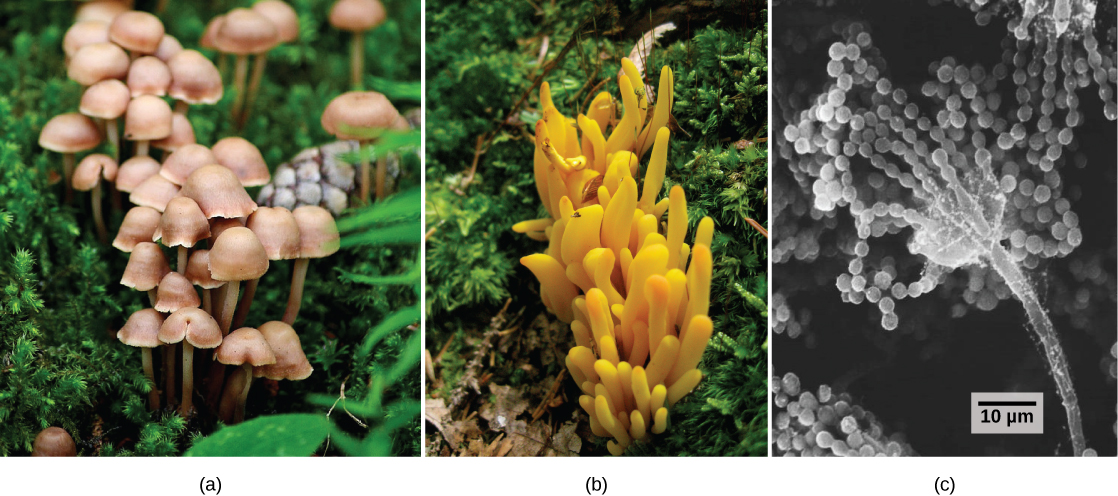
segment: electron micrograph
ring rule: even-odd
[[[1111,0],[974,0],[844,1],[773,1],[772,33],[774,160],[772,171],[772,448],[774,456],[1116,456],[1116,203],[1115,2]],[[1036,411],[1025,413],[1021,402],[972,403],[972,393],[1039,393]]]

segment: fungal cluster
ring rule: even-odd
[[[523,257],[520,261],[541,281],[540,295],[547,308],[571,328],[576,344],[566,356],[567,369],[583,393],[578,402],[589,416],[593,434],[613,439],[606,444],[611,454],[620,455],[634,442],[665,431],[669,425],[669,409],[698,385],[703,375],[697,367],[714,328],[708,313],[712,270],[711,242],[715,225],[709,217],[700,220],[691,245],[686,243],[688,223],[686,199],[682,187],[674,186],[667,198],[658,200],[664,181],[670,132],[667,127],[673,101],[673,72],[665,66],[660,73],[658,101],[653,108],[639,72],[631,60],[624,58],[619,82],[623,113],[618,120],[615,100],[603,91],[592,100],[586,114],[568,119],[555,107],[546,81],[540,91],[542,118],[536,123],[534,168],[537,190],[550,216],[515,224],[513,230],[550,244],[544,252]],[[639,160],[650,149],[651,156],[638,197]]]

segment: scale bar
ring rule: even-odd
[[[979,401],[977,406],[1036,406],[1038,402],[1034,401]]]

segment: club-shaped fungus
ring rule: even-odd
[[[52,426],[42,430],[34,439],[31,457],[72,457],[77,455],[77,451],[75,442],[67,431],[59,427]]]
[[[39,144],[42,148],[63,154],[63,174],[62,178],[66,194],[66,201],[69,202],[72,196],[71,183],[72,173],[75,162],[75,154],[96,147],[101,141],[101,134],[96,124],[88,117],[79,113],[67,113],[53,117],[43,128],[39,137]]]
[[[236,408],[232,421],[237,424],[244,419],[245,405],[254,375],[253,367],[259,367],[276,363],[276,357],[262,334],[256,328],[242,327],[228,334],[224,339],[214,355],[217,361],[226,365],[240,366],[243,370],[245,377],[244,387],[240,390],[236,404]]]
[[[103,218],[101,205],[102,201],[102,191],[101,180],[112,182],[116,177],[118,170],[117,162],[107,155],[99,154],[92,154],[85,157],[78,165],[73,174],[72,183],[74,189],[80,191],[91,191],[92,214],[98,238],[103,244],[108,243],[108,233]]]
[[[164,321],[164,316],[152,308],[146,308],[133,313],[122,328],[117,332],[117,337],[123,344],[140,348],[142,352],[142,364],[145,375],[150,382],[151,388],[149,395],[149,408],[154,411],[160,408],[159,392],[155,382],[152,355],[152,349],[159,347],[161,343],[158,338],[159,331]]]
[[[329,15],[329,22],[335,29],[352,32],[351,61],[352,85],[354,89],[362,89],[364,66],[364,33],[377,27],[383,23],[387,17],[384,7],[378,0],[339,0],[333,6]]]
[[[218,324],[213,317],[204,311],[193,307],[184,307],[171,314],[164,322],[158,335],[161,342],[168,344],[182,343],[183,349],[182,361],[183,365],[182,378],[182,399],[180,405],[180,413],[184,418],[188,416],[192,408],[193,394],[193,348],[212,349],[218,347],[222,341],[222,334]]]
[[[286,309],[282,321],[290,325],[294,324],[301,307],[303,288],[310,259],[327,257],[337,252],[340,247],[340,236],[335,222],[331,214],[322,207],[314,206],[303,206],[297,208],[292,212],[298,226],[300,237],[300,254],[294,265],[290,294]]]

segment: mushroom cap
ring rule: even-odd
[[[182,195],[194,199],[208,218],[221,217],[225,218],[244,217],[256,211],[257,205],[249,196],[233,171],[220,165],[210,164],[197,169],[185,181],[182,188]]]
[[[62,428],[53,426],[42,430],[35,438],[33,444],[33,448],[30,456],[35,457],[72,457],[77,455],[76,444],[68,432]]]
[[[249,364],[254,367],[272,364],[276,363],[276,357],[262,334],[257,329],[249,327],[243,327],[232,332],[223,339],[221,345],[217,347],[214,357],[217,361],[227,365],[238,365]]]
[[[174,312],[183,308],[198,307],[202,304],[199,296],[191,283],[184,275],[171,271],[163,277],[158,287],[156,301],[154,306],[155,310],[162,312]]]
[[[290,211],[282,207],[261,207],[248,218],[246,226],[258,236],[270,260],[283,260],[299,258],[301,246],[299,229],[294,216]]]
[[[132,97],[146,95],[165,96],[171,81],[171,72],[163,61],[156,57],[148,55],[135,59],[130,66],[126,81]]]
[[[124,48],[131,51],[144,54],[150,54],[156,51],[164,35],[164,27],[159,18],[152,14],[140,11],[129,11],[117,15],[113,20],[110,26],[110,40]]]
[[[42,129],[39,139],[39,145],[45,149],[61,153],[75,153],[96,147],[101,141],[101,134],[96,124],[88,117],[79,113],[67,113],[53,117]]]
[[[335,135],[340,139],[367,139],[368,135],[362,135],[362,131],[373,129],[391,129],[395,126],[400,114],[384,95],[376,92],[354,92],[345,93],[334,98],[325,109],[321,118],[321,125],[329,133]]]
[[[279,35],[275,25],[267,18],[252,9],[236,8],[227,13],[217,32],[215,40],[216,45],[221,51],[238,55],[256,54],[266,52],[278,44],[279,40]]]
[[[67,57],[71,57],[82,47],[89,44],[109,41],[109,22],[94,19],[75,22],[67,31],[63,39],[63,50]]]
[[[339,0],[333,6],[329,15],[329,23],[337,29],[354,32],[366,31],[380,25],[385,21],[387,16],[383,6],[378,0]]]
[[[135,156],[125,161],[119,168],[115,184],[117,189],[123,192],[130,193],[134,191],[138,186],[153,175],[158,175],[160,171],[160,164],[154,159],[149,156]]]
[[[153,308],[146,308],[135,312],[130,316],[125,324],[117,333],[117,337],[124,345],[147,348],[155,348],[162,344],[157,337],[165,317]]]
[[[82,95],[79,111],[86,116],[104,119],[116,119],[124,114],[131,99],[131,94],[127,85],[116,79],[107,79],[88,87]]]
[[[210,272],[213,279],[224,281],[242,281],[260,278],[267,270],[269,266],[269,261],[264,248],[257,236],[252,231],[245,227],[232,227],[225,231],[214,242],[210,250]]]
[[[250,142],[242,138],[233,136],[222,139],[213,145],[212,150],[213,154],[216,158],[217,163],[228,168],[234,172],[242,185],[246,187],[259,186],[269,183],[271,177],[266,163],[258,148]]]
[[[103,178],[108,181],[113,181],[117,175],[118,167],[114,159],[104,154],[90,154],[83,159],[74,170],[72,178],[72,185],[75,190],[82,191],[89,191],[99,186],[101,179]]]
[[[222,341],[222,334],[219,325],[215,319],[203,310],[195,307],[185,307],[176,311],[166,318],[159,332],[158,337],[161,342],[171,344],[185,340],[196,348],[210,349],[218,347]]]
[[[133,204],[151,207],[161,212],[164,212],[170,200],[179,194],[180,188],[158,174],[154,174],[136,186],[130,194],[129,199]]]
[[[172,133],[167,137],[150,143],[152,147],[172,152],[183,146],[196,143],[196,137],[192,125],[189,120],[185,115],[178,113],[172,113]]]
[[[172,76],[172,80],[168,93],[174,99],[184,101],[190,104],[214,104],[221,100],[223,93],[223,86],[220,73],[211,61],[198,51],[194,50],[183,50],[171,58],[167,63]]]
[[[99,20],[108,24],[118,15],[131,9],[132,2],[116,0],[91,0],[93,1],[82,2],[77,8],[75,15],[75,21],[79,22],[87,20]]]
[[[175,55],[183,51],[183,48],[180,42],[173,36],[165,33],[153,55],[165,63],[166,63]]]
[[[123,79],[127,75],[130,64],[130,60],[126,52],[118,46],[110,42],[98,42],[82,46],[71,58],[67,71],[69,78],[85,86],[89,86],[106,79]]]
[[[298,226],[300,235],[300,258],[322,258],[336,253],[340,247],[340,236],[334,219],[326,209],[318,206],[309,205],[298,207],[292,212]]]
[[[196,243],[210,237],[210,231],[208,221],[195,201],[187,197],[181,196],[170,199],[163,214],[159,226],[153,234],[152,241],[161,241],[163,245],[170,247],[184,246],[190,248]]]
[[[140,242],[134,246],[120,283],[138,291],[149,291],[156,288],[167,273],[171,272],[168,262],[159,246],[151,242]]]
[[[302,349],[300,340],[295,330],[289,325],[281,321],[271,321],[261,325],[258,329],[268,343],[276,358],[276,363],[254,369],[254,377],[264,377],[274,380],[303,380],[311,375],[313,369]]]
[[[164,159],[164,163],[159,170],[159,174],[173,183],[182,185],[192,173],[203,166],[217,163],[217,159],[208,147],[196,143],[185,145],[177,149]]]
[[[225,281],[216,281],[211,276],[209,268],[209,250],[203,249],[192,251],[189,258],[185,275],[193,284],[205,289],[214,289],[226,284]]]
[[[220,51],[216,43],[217,35],[225,19],[225,15],[218,15],[211,19],[207,24],[199,41],[199,45],[201,48]]]
[[[132,99],[128,106],[125,115],[124,137],[129,140],[136,141],[146,141],[163,139],[171,135],[172,125],[172,111],[169,105],[162,99],[153,95],[141,95]]]
[[[158,211],[150,207],[136,206],[127,212],[112,244],[115,248],[130,254],[138,243],[152,241],[154,231],[158,228],[162,216]]]
[[[215,218],[210,219],[211,239],[211,246],[216,239],[227,230],[234,227],[245,227],[245,218]]]
[[[279,43],[285,43],[293,41],[298,38],[299,30],[299,23],[297,15],[294,9],[285,2],[277,0],[263,0],[252,5],[252,9],[272,22],[276,28],[278,33]]]

